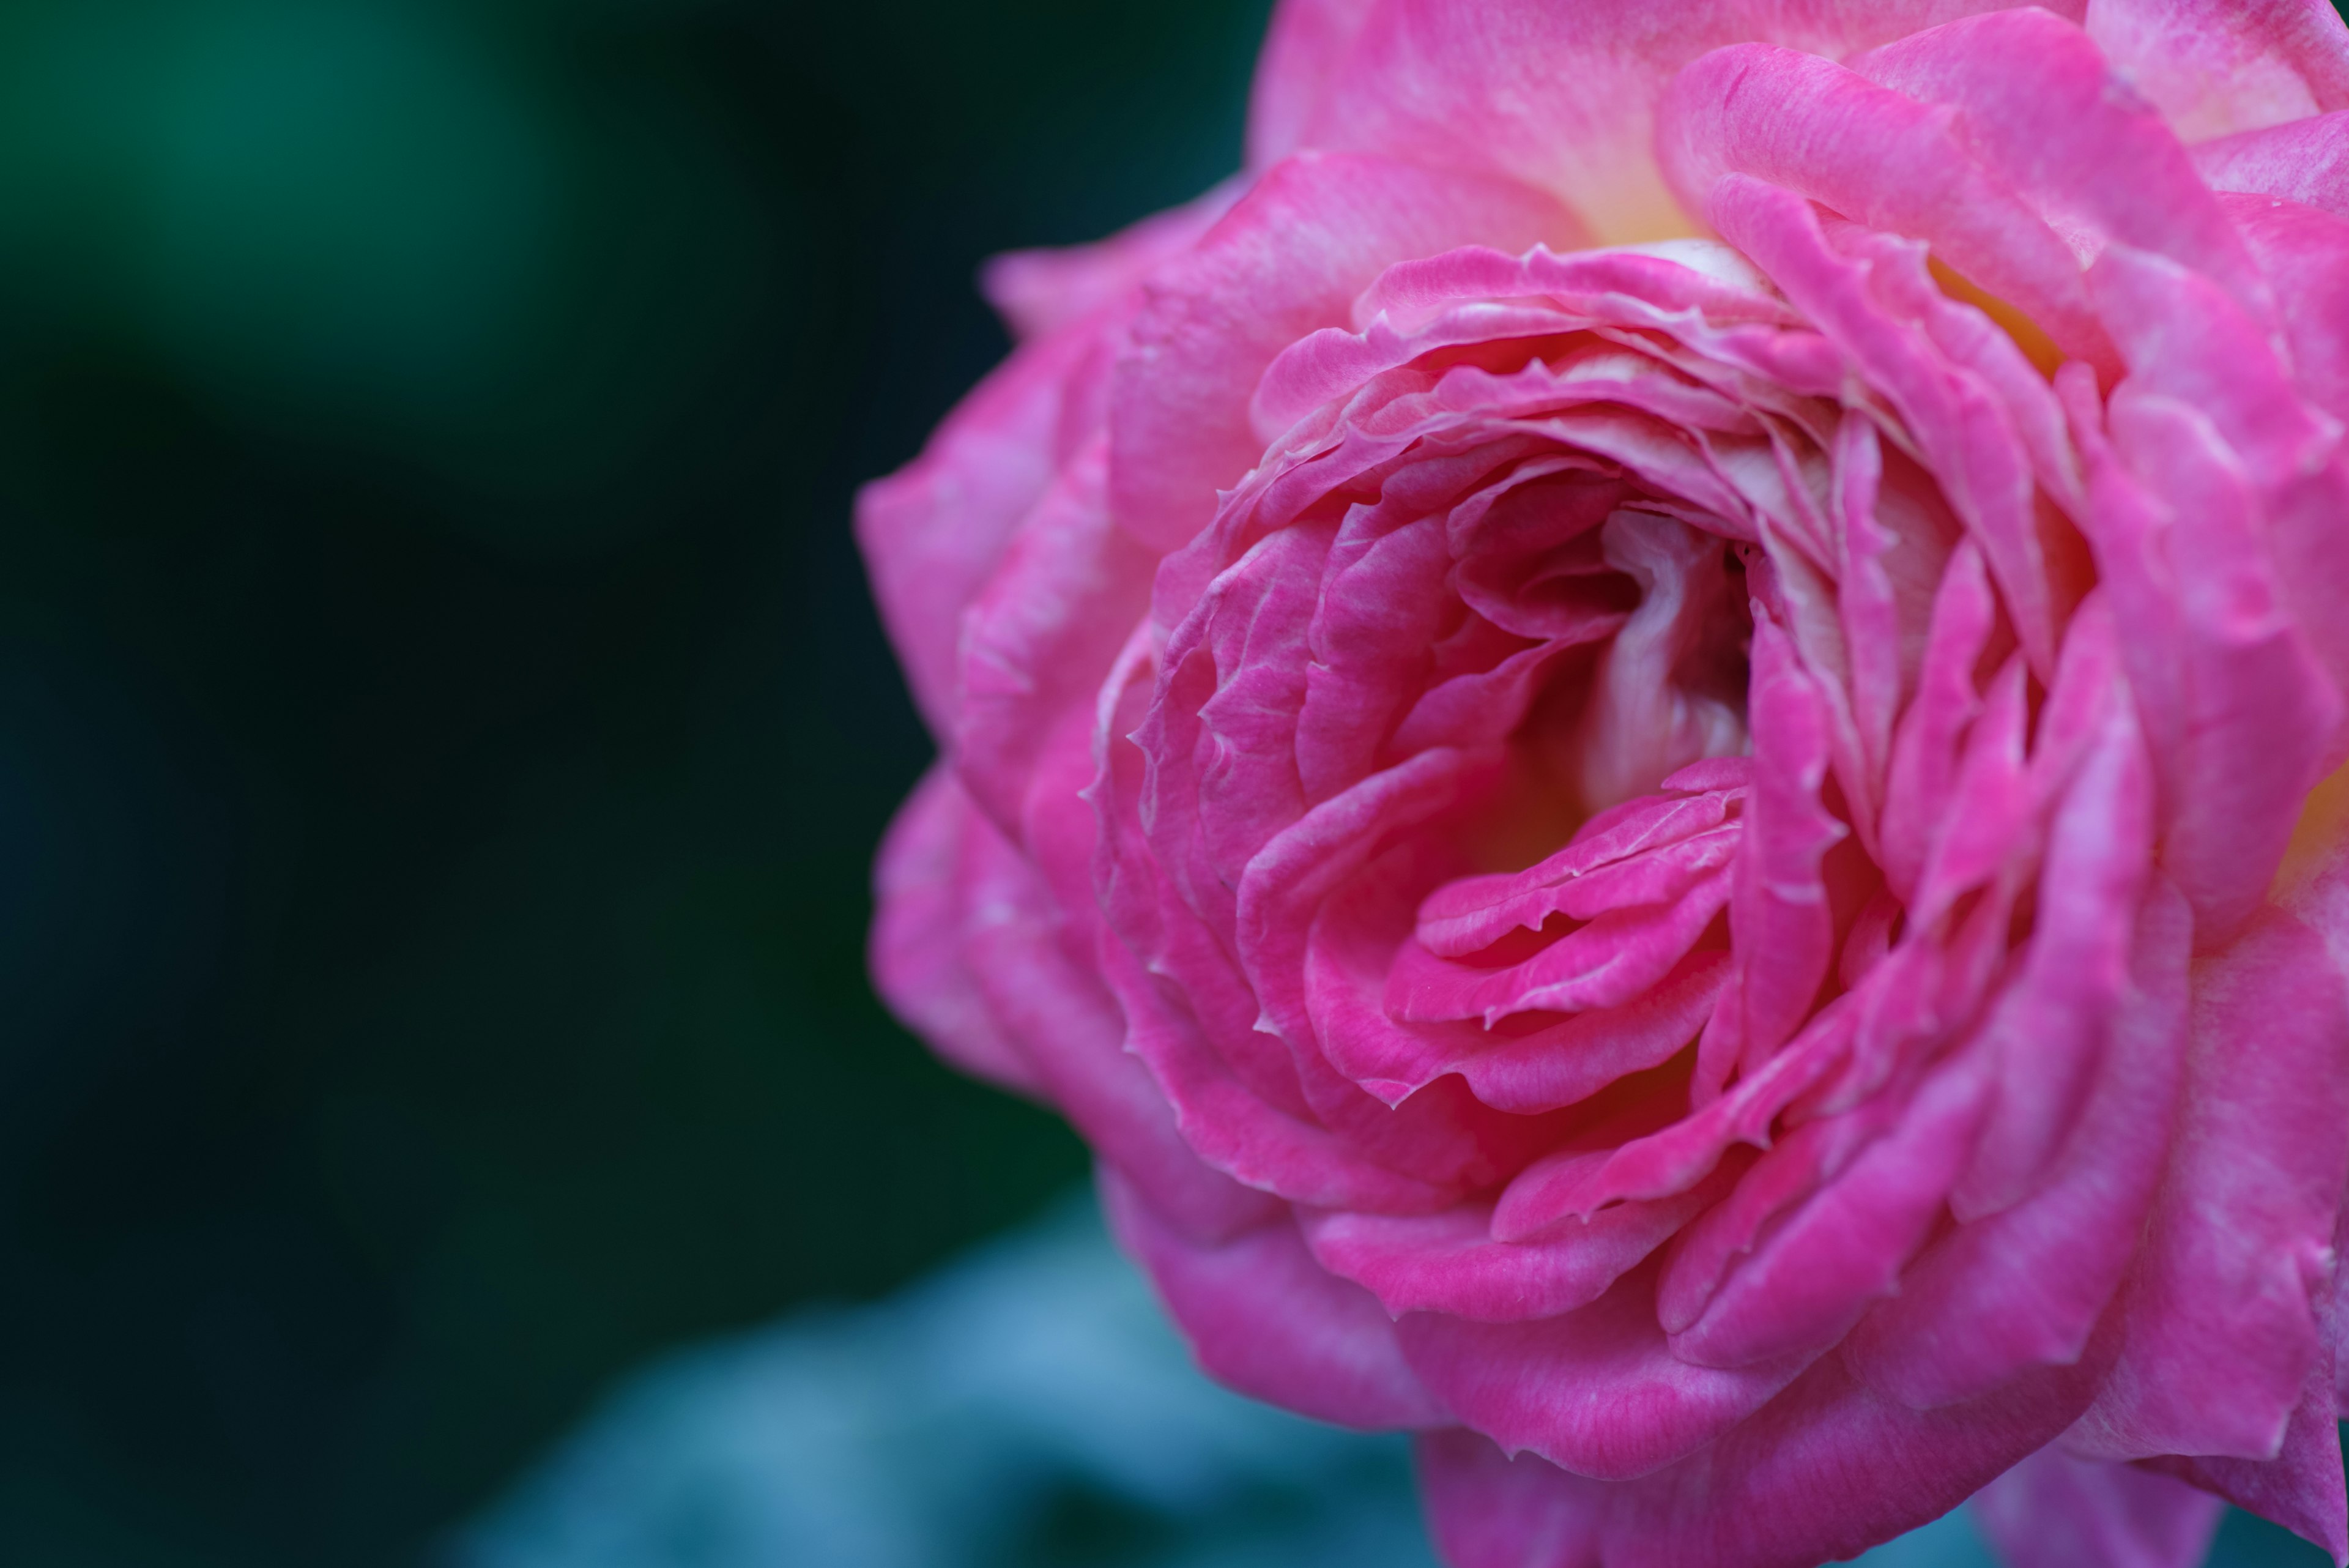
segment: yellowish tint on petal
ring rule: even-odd
[[[1645,244],[1661,240],[1713,237],[1709,226],[1682,210],[1652,166],[1636,166],[1616,170],[1580,170],[1549,187],[1582,219],[1590,232],[1590,244],[1597,248]]]
[[[1981,309],[2015,342],[2033,366],[2049,378],[2067,357],[2027,315],[2005,299],[1982,289],[1938,258],[1928,256],[1928,265],[1934,279],[1947,296]]]
[[[2349,846],[2349,766],[2344,766],[2320,783],[2308,797],[2270,890],[2271,901],[2287,904]]]

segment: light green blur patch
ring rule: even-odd
[[[0,296],[36,328],[92,335],[162,365],[230,423],[311,442],[384,451],[471,495],[469,525],[528,551],[597,545],[643,517],[642,492],[677,480],[678,431],[741,337],[742,322],[794,267],[799,233],[788,192],[755,193],[733,150],[670,95],[657,76],[576,68],[557,51],[511,48],[499,8],[394,0],[20,0],[0,10]]]
[[[229,395],[296,409],[320,395],[378,413],[414,412],[471,395],[512,371],[532,291],[545,282],[558,231],[560,168],[553,138],[475,38],[425,8],[332,4],[160,5],[151,0],[55,0],[12,8],[0,102],[0,173],[10,240],[47,288],[153,337],[190,373]]]

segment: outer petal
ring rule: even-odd
[[[1488,1440],[1466,1431],[1435,1432],[1420,1440],[1423,1495],[1436,1539],[1457,1568],[1803,1568],[1847,1557],[1939,1516],[2047,1440],[2085,1400],[2102,1366],[2093,1354],[2085,1366],[2026,1375],[1991,1396],[1942,1412],[1916,1413],[1867,1392],[1829,1356],[1760,1413],[1679,1464],[1631,1482],[1606,1484],[1566,1473],[1527,1454],[1509,1460]]]
[[[1248,113],[1247,160],[1250,168],[1266,168],[1300,148],[1307,125],[1315,116],[1341,69],[1376,0],[1280,0],[1271,19],[1252,86]]]
[[[1276,165],[1191,253],[1156,273],[1117,366],[1112,397],[1112,500],[1120,522],[1160,552],[1185,544],[1211,520],[1218,490],[1234,486],[1253,466],[1263,447],[1251,431],[1247,410],[1259,376],[1283,348],[1316,329],[1342,324],[1353,297],[1392,262],[1477,243],[1519,251],[1544,240],[1571,249],[1583,238],[1572,215],[1538,192],[1505,181],[1438,173],[1386,159],[1306,153]]]
[[[1133,288],[1150,270],[1187,249],[1233,204],[1246,185],[1235,178],[1220,183],[1187,203],[1145,217],[1104,239],[1086,244],[1014,251],[993,256],[980,268],[980,290],[1020,341],[1037,339],[1091,317],[1128,304]]]
[[[1664,86],[1687,63],[1723,45],[1762,40],[1837,58],[1975,12],[2004,8],[2004,0],[1873,0],[1868,5],[1809,5],[1774,0],[1684,0],[1665,7],[1647,0],[1389,0],[1373,13],[1308,141],[1314,145],[1373,151],[1515,178],[1555,192],[1586,219],[1603,243],[1625,243],[1700,232],[1667,191],[1653,153],[1654,110]],[[2078,0],[2054,0],[2053,8],[2077,19]]]
[[[2337,418],[2349,420],[2349,204],[2338,214],[2276,197],[2224,196],[2221,204],[2273,284],[2296,380],[2312,399]]]
[[[999,824],[1013,829],[1047,741],[1074,710],[1090,721],[1092,702],[1114,657],[1147,608],[1152,558],[1108,517],[1105,503],[1105,442],[1097,441],[1070,463],[1010,544],[999,569],[965,614],[959,648],[960,691],[955,723],[955,763],[974,797]]]
[[[2277,1458],[2263,1461],[2237,1459],[2170,1457],[2144,1461],[2147,1468],[2175,1476],[2291,1530],[2327,1551],[2336,1565],[2349,1561],[2349,1486],[2345,1486],[2337,1403],[2331,1385],[2333,1371],[2329,1364],[2313,1368],[2307,1397],[2293,1415]]]
[[[967,899],[961,953],[999,1033],[1015,1039],[1054,1103],[1097,1151],[1148,1195],[1154,1209],[1192,1235],[1213,1239],[1260,1222],[1274,1202],[1201,1163],[1176,1130],[1174,1115],[1142,1065],[1121,1049],[1125,1029],[1117,1007],[1094,973],[1074,961],[1063,936],[1066,920],[1037,869],[974,810],[964,829],[961,871]]]
[[[2330,1245],[2349,1167],[2349,993],[2324,942],[2301,920],[2271,909],[2230,947],[2195,966],[2188,1084],[2168,1175],[2156,1201],[2146,1241],[2119,1302],[2124,1345],[2112,1380],[2069,1444],[2077,1452],[2117,1459],[2175,1453],[2269,1459],[2276,1454],[2322,1346],[2315,1297],[2330,1286]]]
[[[2200,1568],[2225,1509],[2221,1499],[2183,1482],[2136,1467],[2075,1459],[2051,1447],[2027,1459],[1977,1494],[1971,1504],[1977,1522],[2009,1568]]]
[[[1050,484],[1063,457],[1062,425],[1072,382],[1095,348],[1089,334],[1061,334],[1017,350],[947,415],[916,458],[897,472],[866,485],[857,498],[855,528],[882,617],[919,705],[934,733],[947,733],[952,721],[957,641],[962,611],[992,574],[1011,535]]]
[[[2349,107],[2349,33],[2327,0],[2089,0],[2085,26],[2107,57],[2188,140],[2198,140]]]
[[[1683,1363],[1669,1348],[1655,1316],[1653,1269],[1628,1275],[1593,1304],[1557,1317],[1510,1324],[1471,1323],[1437,1314],[1412,1314],[1400,1324],[1401,1343],[1415,1371],[1450,1408],[1513,1451],[1528,1450],[1579,1474],[1618,1480],[1644,1476],[1721,1438],[1763,1407],[1801,1372],[1801,1361],[1787,1358],[1732,1370]]]
[[[962,961],[961,938],[968,918],[967,893],[959,879],[963,837],[975,812],[949,768],[933,766],[900,810],[882,845],[875,867],[876,910],[868,956],[876,990],[897,1016],[949,1062],[965,1072],[1033,1096],[1043,1093],[1034,1071],[1014,1041],[997,1027],[974,978]]]
[[[1129,1185],[1105,1166],[1099,1174],[1102,1202],[1115,1235],[1144,1266],[1206,1371],[1237,1390],[1326,1421],[1363,1429],[1428,1427],[1449,1418],[1405,1365],[1396,1346],[1393,1326],[1370,1293],[1323,1271],[1286,1214],[1218,1245],[1192,1243],[1156,1215]]]
[[[2349,218],[2349,111],[2337,111],[2201,142],[2190,151],[2198,170],[2213,191],[2275,196]]]

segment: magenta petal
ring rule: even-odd
[[[1670,1336],[1673,1354],[1700,1366],[1743,1366],[1789,1355],[1815,1355],[1831,1347],[1874,1302],[1899,1290],[1901,1268],[1927,1237],[1979,1125],[1983,1088],[1979,1073],[1961,1066],[1928,1082],[1896,1127],[1858,1154],[1847,1169],[1785,1218],[1747,1260],[1735,1265],[1693,1324]]]
[[[2338,215],[2292,202],[2263,198],[2222,196],[2221,203],[2269,276],[2278,296],[2295,379],[2310,398],[2337,418],[2349,419],[2349,205]]]
[[[1785,633],[1764,618],[1755,625],[1750,702],[1754,733],[1754,782],[1746,812],[1745,838],[1736,865],[1730,915],[1744,1007],[1743,1037],[1748,1061],[1757,1060],[1794,1033],[1809,1013],[1831,966],[1835,932],[1821,868],[1823,858],[1849,831],[1821,802],[1827,768],[1827,714],[1817,683],[1802,670]]]
[[[1249,1396],[1335,1424],[1364,1429],[1430,1427],[1450,1419],[1398,1354],[1394,1328],[1371,1294],[1325,1272],[1312,1258],[1286,1214],[1219,1244],[1199,1245],[1167,1225],[1115,1171],[1103,1167],[1099,1184],[1104,1209],[1118,1240],[1142,1262],[1205,1369],[1218,1380]]]
[[[1450,1568],[1602,1568],[1600,1539],[1617,1489],[1561,1469],[1530,1454],[1505,1455],[1487,1437],[1456,1427],[1421,1435],[1415,1448],[1423,1497],[1432,1533]]]
[[[1845,1364],[1871,1386],[1922,1409],[1977,1397],[2033,1365],[2070,1363],[2081,1355],[2129,1263],[2158,1179],[2181,1074],[2186,1001],[2183,977],[2191,939],[2191,919],[2177,891],[2163,885],[2136,921],[2134,995],[2124,995],[2109,1021],[2091,1021],[2100,1033],[2109,1027],[2098,1081],[2058,1164],[2026,1198],[1996,1214],[1958,1227],[1930,1248],[1903,1278],[1899,1296],[1878,1306],[1843,1347]],[[2050,964],[2093,962],[2075,947],[2068,953],[2050,947]],[[2008,1079],[2032,1065],[2028,1051],[2008,1061]]]
[[[2329,1552],[2336,1565],[2349,1561],[2349,1482],[2344,1481],[2338,1404],[2332,1386],[2333,1371],[2327,1355],[2313,1369],[2305,1397],[2292,1413],[2279,1455],[2269,1460],[2168,1456],[2142,1461],[2146,1467],[2175,1476],[2291,1530]]]
[[[1803,1362],[1792,1359],[1732,1370],[1694,1366],[1673,1355],[1655,1320],[1652,1269],[1627,1275],[1594,1303],[1564,1315],[1518,1323],[1474,1323],[1436,1314],[1411,1314],[1397,1326],[1405,1355],[1425,1383],[1458,1416],[1512,1451],[1528,1450],[1578,1474],[1623,1480],[1656,1470],[1712,1441],[1761,1408],[1801,1371]]]
[[[1019,348],[956,407],[916,459],[896,472],[865,486],[857,498],[855,528],[882,616],[921,710],[935,733],[948,732],[953,710],[957,640],[962,611],[987,584],[1010,536],[1052,481],[1062,459],[1062,425],[1072,382],[1098,346],[1090,331],[1060,333]]]
[[[1536,1241],[1500,1241],[1492,1237],[1491,1204],[1469,1204],[1430,1216],[1402,1217],[1340,1212],[1299,1216],[1311,1251],[1324,1267],[1372,1291],[1392,1314],[1428,1311],[1489,1324],[1553,1317],[1593,1303],[1718,1195],[1702,1189],[1656,1202],[1619,1205],[1585,1221],[1572,1220]]]
[[[2220,1499],[2187,1483],[2133,1466],[2073,1459],[2051,1446],[2023,1460],[1977,1494],[1971,1506],[1976,1522],[2009,1568],[2200,1568],[2225,1510]]]
[[[2270,909],[2233,945],[2195,965],[2188,1082],[2168,1172],[2120,1304],[2123,1345],[2116,1375],[2072,1442],[2076,1451],[2118,1459],[2169,1454],[2273,1458],[2323,1346],[2315,1298],[2329,1286],[2331,1244],[2349,1168],[2349,994],[2324,942],[2295,918]]]
[[[875,868],[876,910],[868,955],[875,988],[896,1015],[945,1058],[964,1071],[1033,1096],[1043,1092],[1036,1075],[1014,1040],[998,1028],[961,954],[968,900],[960,880],[963,836],[972,822],[973,809],[949,768],[934,766],[898,812],[881,847]]]
[[[1865,266],[1831,247],[1815,208],[1790,192],[1734,172],[1712,186],[1708,212],[1724,234],[1767,269],[1792,299],[1899,410],[1918,441],[1946,500],[1980,547],[2033,669],[2044,679],[2053,672],[2055,600],[2039,529],[2037,488],[2040,479],[2024,426],[1995,379],[1953,365],[1946,352],[1928,349],[1912,326],[1889,313],[1870,285],[1873,271],[1898,263],[1900,243],[1876,236],[1864,248],[1881,254]],[[2075,350],[2097,364],[2111,363],[2115,354],[2096,327],[2097,346]],[[2074,286],[2085,292],[2067,251],[2064,264]],[[1920,261],[1912,251],[1906,260],[1912,274]]]
[[[2065,1368],[2030,1376],[1965,1407],[1932,1413],[1913,1412],[1855,1385],[1829,1356],[1754,1417],[1681,1462],[1630,1482],[1608,1484],[1568,1473],[1526,1453],[1510,1460],[1491,1441],[1469,1432],[1440,1431],[1421,1438],[1418,1450],[1424,1494],[1434,1533],[1456,1564],[1475,1568],[1803,1568],[1857,1553],[1940,1515],[2054,1437],[2085,1401],[2101,1367]]]
[[[993,578],[965,612],[959,653],[959,701],[953,732],[957,768],[973,796],[999,826],[1015,831],[1028,790],[1050,738],[1072,713],[1090,723],[1093,701],[1112,661],[1146,609],[1153,561],[1109,518],[1103,503],[1104,452],[1100,441],[1071,462],[1011,541]]]
[[[1085,1138],[1149,1197],[1154,1207],[1191,1235],[1214,1238],[1260,1221],[1272,1201],[1202,1163],[1177,1131],[1172,1109],[1141,1065],[1123,1049],[1126,1023],[1097,977],[1074,961],[1062,939],[1064,921],[1036,868],[974,811],[968,814],[962,851],[967,898],[962,956],[999,1030],[1018,1041],[1040,1084]]]

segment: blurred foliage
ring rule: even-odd
[[[895,466],[1005,345],[968,282],[980,256],[1009,245],[1082,239],[1195,192],[1232,168],[1262,0],[1139,8],[1095,0],[909,0],[889,7],[622,0],[8,0],[0,34],[0,1557],[32,1566],[406,1563],[499,1485],[620,1369],[669,1341],[762,1318],[795,1300],[870,1295],[1031,1208],[1081,1169],[1081,1151],[1048,1116],[949,1075],[884,1017],[864,984],[861,955],[870,847],[928,752],[870,614],[845,523],[854,483]]]

